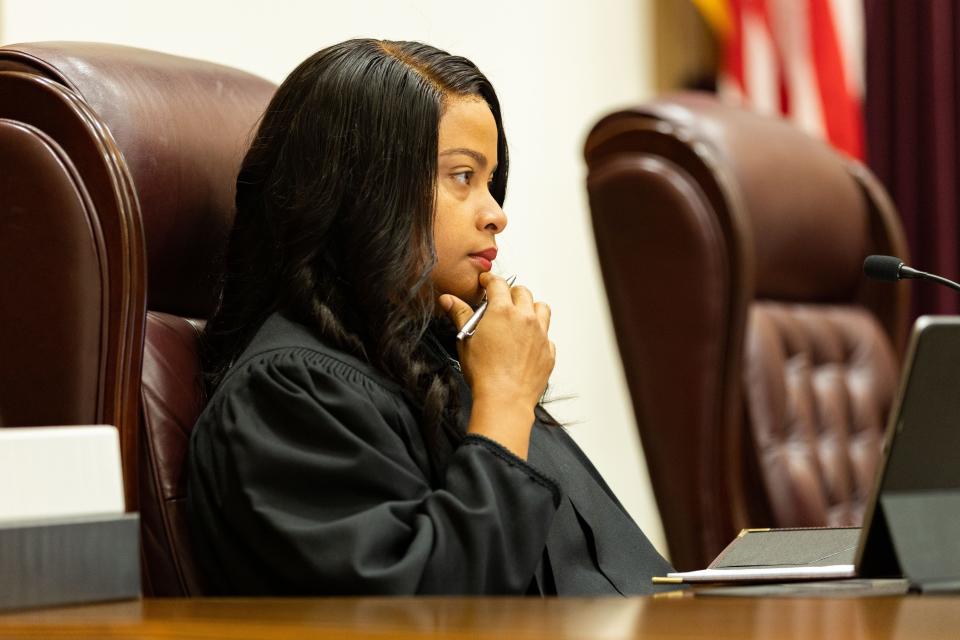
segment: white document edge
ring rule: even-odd
[[[0,428],[0,523],[106,514],[124,513],[123,483],[118,430],[110,425],[85,425],[79,426],[11,427]]]
[[[698,582],[743,581],[780,581],[856,577],[855,566],[851,564],[804,567],[766,567],[715,569],[709,569],[686,572],[676,572],[668,573],[667,577],[673,579],[679,579],[689,583]]]

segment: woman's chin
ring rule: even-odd
[[[483,299],[483,289],[478,287],[476,289],[463,291],[444,291],[439,295],[448,294],[453,295],[475,309],[480,305]],[[446,315],[438,303],[436,307],[436,311],[437,315]]]
[[[473,278],[463,277],[449,280],[455,280],[455,282],[445,281],[434,281],[434,286],[438,296],[442,294],[449,294],[455,296],[472,307],[476,308],[481,302],[483,298],[484,291],[475,275]]]
[[[472,290],[464,291],[459,297],[466,302],[472,307],[476,308],[480,305],[483,299],[484,291],[479,286]]]
[[[475,309],[483,302],[483,289],[478,289],[474,291],[462,292],[455,295],[470,306]]]

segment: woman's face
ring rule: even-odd
[[[479,98],[454,98],[447,103],[439,125],[438,170],[434,238],[438,261],[430,276],[438,294],[452,294],[471,304],[478,304],[482,294],[478,281],[479,273],[491,270],[491,263],[496,256],[496,236],[508,223],[504,212],[489,191],[489,184],[497,167],[497,130],[495,120],[486,102]]]

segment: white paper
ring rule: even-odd
[[[758,567],[696,570],[698,571],[668,573],[667,577],[681,579],[685,582],[721,582],[744,581],[782,581],[855,577],[855,567],[851,564],[838,565],[791,567]]]
[[[0,428],[0,522],[119,513],[124,511],[123,484],[118,433],[114,426],[93,426]]]

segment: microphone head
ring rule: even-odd
[[[875,255],[870,255],[865,259],[863,267],[864,274],[868,277],[874,279],[888,281],[898,281],[901,277],[900,270],[904,263],[898,258],[893,256]]]

